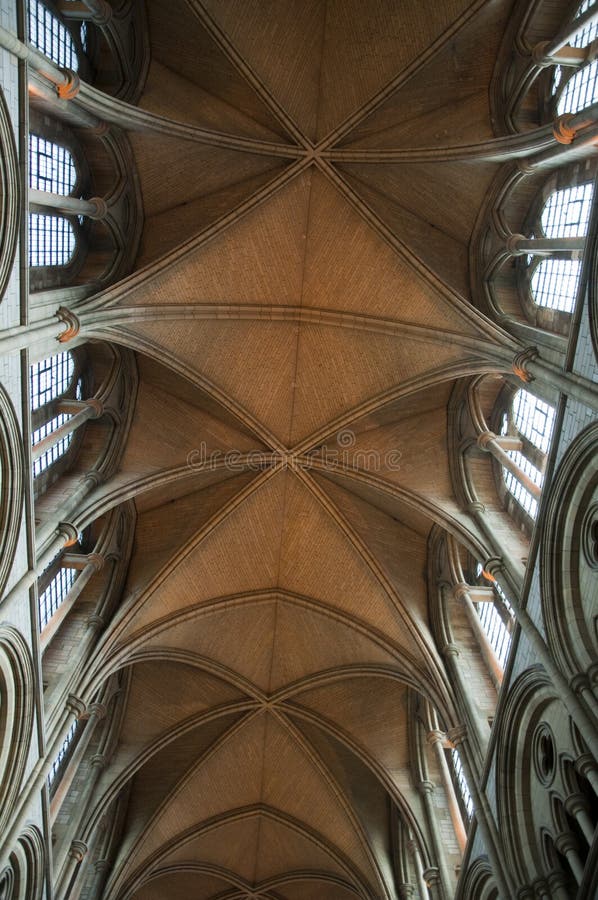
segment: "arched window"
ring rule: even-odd
[[[78,56],[72,38],[68,30],[60,20],[39,0],[29,0],[29,39],[31,44],[60,67],[78,70]]]
[[[482,626],[492,648],[503,670],[506,665],[511,645],[511,637],[515,619],[512,607],[502,587],[496,580],[492,580],[492,591],[493,595],[490,599],[476,602],[475,606]],[[486,587],[485,576],[482,565],[478,563],[476,570],[477,583]]]
[[[548,196],[541,215],[541,223],[544,234],[547,238],[578,237],[585,237],[587,233],[593,192],[593,183],[587,183],[554,191]]]
[[[77,730],[77,722],[73,722],[68,731],[56,758],[53,762],[48,777],[48,786],[51,787],[57,775],[63,764],[74,748],[74,741]]]
[[[32,411],[38,409],[66,392],[72,380],[75,366],[71,353],[63,352],[30,365],[30,407]]]
[[[39,598],[40,632],[46,626],[59,607],[65,600],[79,573],[76,569],[68,567],[60,567]]]
[[[75,232],[72,225],[64,216],[29,213],[29,263],[30,267],[53,266],[66,266],[74,255],[76,244]]]
[[[581,268],[580,260],[576,259],[542,259],[533,270],[530,286],[533,301],[539,306],[571,313],[573,309],[577,298]]]
[[[527,256],[526,282],[533,303],[537,306],[571,313],[576,302],[581,271],[581,249],[565,249],[557,246],[550,258],[532,255]],[[556,240],[574,238],[585,238],[587,234],[593,197],[593,182],[588,182],[551,191],[537,220],[529,229],[533,236]]]
[[[473,816],[474,808],[473,802],[467,782],[458,750],[455,747],[447,751],[450,761],[450,769],[460,807],[463,820],[466,826],[470,824]]]
[[[572,74],[565,80],[567,68],[559,65],[555,67],[552,80],[552,94],[557,97],[557,110],[559,114],[577,112],[589,106],[598,100],[598,64],[594,61],[584,65]],[[587,47],[598,37],[598,25],[594,22],[582,27],[572,38],[569,43],[571,47],[582,48]],[[584,0],[576,12],[575,18],[579,18],[594,5],[595,0]]]
[[[67,149],[38,135],[31,133],[29,139],[30,187],[36,190],[41,190],[63,195],[69,195],[75,187],[77,177],[77,173],[72,155]]]
[[[551,439],[555,413],[554,408],[524,389],[520,389],[514,396],[509,413],[504,413],[501,431],[501,436],[513,436],[520,439],[520,449],[510,449],[506,451],[515,464],[518,474],[503,467],[503,479],[508,491],[532,519],[536,518],[539,498],[543,482],[546,459]]]
[[[81,399],[81,379],[73,387],[74,362],[70,353],[66,352],[53,356],[30,366],[30,403],[32,412],[41,411],[34,419],[43,419],[43,411],[46,407],[47,418],[33,428],[31,440],[34,448],[44,440],[47,446],[42,453],[34,454],[33,471],[34,477],[37,477],[53,463],[66,453],[72,439],[72,432],[54,441],[45,440],[69,420],[70,415],[55,409],[52,401],[60,400],[70,389],[76,399]]]

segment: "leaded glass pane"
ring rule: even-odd
[[[77,53],[72,38],[67,29],[49,9],[39,0],[29,0],[29,39],[31,44],[55,63],[62,68],[67,68],[77,71],[78,67]]]

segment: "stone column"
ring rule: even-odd
[[[428,742],[433,748],[439,768],[444,789],[447,797],[450,814],[458,844],[462,853],[464,852],[467,841],[467,835],[464,827],[460,809],[448,767],[446,759],[444,747],[445,736],[441,731],[433,730],[428,733],[427,738]]]
[[[542,488],[532,480],[508,454],[507,450],[521,450],[522,442],[510,436],[499,437],[489,430],[478,435],[477,444],[479,448],[490,453],[504,468],[511,472],[514,476],[536,500],[540,499]]]
[[[570,832],[563,832],[555,838],[555,845],[558,852],[565,856],[576,880],[579,885],[583,879],[584,867],[580,857],[576,837]]]
[[[489,730],[482,730],[479,713],[473,703],[470,691],[465,683],[458,663],[459,651],[458,647],[451,642],[443,646],[441,651],[455,684],[459,685],[470,733],[474,734],[479,748],[479,766],[485,756],[489,741]]]
[[[42,653],[45,651],[56,634],[88,583],[95,574],[102,569],[105,561],[103,555],[93,553],[86,555],[81,555],[81,560],[85,562],[84,568],[76,579],[63,602],[42,630],[40,636],[40,644]],[[61,563],[63,567],[69,567],[68,563],[63,556]]]
[[[69,825],[61,845],[55,851],[53,857],[56,887],[55,896],[59,898],[68,890],[73,874],[73,870],[70,861],[73,845],[78,842],[72,836],[78,833],[81,826],[81,821],[95,790],[97,782],[106,761],[102,754],[98,754],[91,758],[91,773],[85,784],[78,806],[78,816]],[[79,876],[78,872],[78,883],[83,881]],[[68,899],[72,900],[72,891]],[[95,845],[95,836],[92,841]],[[56,873],[60,873],[57,879]]]
[[[471,762],[466,730],[463,725],[449,730],[448,737],[452,744],[459,749],[459,755],[473,803],[475,816],[495,878],[498,887],[501,900],[509,900],[514,895],[503,865],[501,844],[497,828],[485,794],[479,788]]]
[[[38,558],[34,567],[28,570],[13,587],[5,599],[8,600],[20,594],[31,587],[43,573],[64,547],[74,546],[78,539],[78,531],[73,524],[61,521],[47,543],[43,553]]]
[[[598,409],[598,393],[594,386],[582,377],[572,372],[565,372],[555,364],[541,358],[536,347],[528,347],[516,354],[513,360],[513,371],[525,384],[529,384],[536,379],[554,393],[555,389],[577,400],[591,409]]]
[[[78,510],[81,504],[92,490],[102,481],[101,473],[92,470],[82,477],[77,486],[64,500],[54,512],[60,520],[69,520]],[[36,544],[38,551],[46,555],[46,548],[48,541],[52,539],[56,527],[50,522],[40,525],[36,533]]]
[[[405,883],[403,884],[399,884],[397,888],[400,900],[411,900],[414,894],[414,887],[410,884]]]
[[[54,85],[56,92],[61,99],[73,99],[77,94],[80,87],[80,81],[77,73],[67,69],[61,69],[41,53],[21,42],[12,32],[0,27],[0,47],[27,63],[33,69]]]
[[[38,190],[30,188],[28,192],[30,210],[43,213],[49,210],[69,215],[82,215],[94,220],[102,220],[106,218],[108,211],[106,201],[102,198],[96,197],[85,200],[68,195],[56,194],[48,191]]]
[[[442,891],[441,881],[438,868],[434,867],[430,867],[424,871],[423,875],[429,890],[431,900],[441,900],[445,896]]]
[[[501,688],[504,674],[502,667],[483,627],[479,616],[473,604],[469,585],[462,583],[452,588],[456,602],[462,602],[469,622],[471,626],[493,683],[498,693]],[[492,588],[487,588],[489,595],[485,602],[493,602],[494,594]]]
[[[597,798],[598,796],[598,764],[595,759],[591,754],[587,753],[580,756],[575,762],[575,768],[577,772],[588,780],[592,787]]]
[[[34,461],[38,459],[57,442],[65,438],[90,419],[97,419],[103,415],[104,409],[102,402],[96,399],[85,401],[73,401],[58,404],[57,412],[61,413],[70,411],[77,402],[78,407],[74,414],[64,423],[32,447],[32,457]]]
[[[54,896],[62,898],[64,896],[63,891],[63,885],[68,886],[72,878],[80,865],[86,856],[88,851],[88,847],[86,843],[80,840],[73,840],[68,850],[67,862],[58,886],[54,892]]]
[[[430,900],[430,896],[427,885],[424,878],[424,872],[420,849],[416,841],[412,839],[408,843],[408,849],[412,856],[414,865],[418,890],[421,900]]]
[[[570,45],[576,34],[583,28],[591,25],[598,21],[598,9],[594,6],[567,24],[552,41],[543,42],[537,45],[532,52],[532,56],[536,65],[545,66],[554,64],[573,65],[580,63],[579,56],[575,55],[575,51],[579,49],[586,54],[585,59],[590,58],[588,54],[588,48],[575,48]],[[572,62],[566,62],[570,58]]]
[[[567,883],[565,877],[562,872],[554,872],[547,876],[547,880],[550,890],[550,897],[554,900],[570,900],[570,895],[567,887]]]
[[[50,355],[61,350],[55,346],[55,342],[65,343],[78,336],[80,329],[80,323],[78,317],[71,311],[62,305],[57,309],[55,314],[51,317],[32,324],[5,329],[0,336],[0,353],[4,355],[27,348],[34,348],[37,352],[40,344],[48,348],[45,355]],[[38,358],[43,358],[43,354],[38,353]],[[60,324],[67,327],[60,330]]]
[[[50,804],[50,822],[54,823],[83,758],[98,722],[105,716],[106,710],[101,703],[92,703],[89,708],[89,717],[65,770]]]
[[[533,255],[542,256],[550,256],[556,252],[580,252],[585,249],[586,237],[527,238],[520,234],[513,234],[506,240],[506,249],[513,256]]]
[[[3,866],[5,857],[12,851],[29,815],[30,805],[46,785],[49,772],[64,743],[64,736],[68,731],[73,721],[80,719],[85,710],[85,703],[74,695],[70,695],[54,730],[51,743],[47,745],[43,756],[39,758],[22,789],[19,799],[18,806],[14,813],[11,826],[7,830],[5,835],[0,835],[0,846],[2,851],[0,857],[0,867]]]
[[[426,814],[426,820],[433,850],[438,866],[435,870],[439,876],[439,883],[436,890],[431,890],[432,898],[440,900],[450,897],[450,881],[444,855],[444,847],[439,833],[436,810],[433,805],[434,784],[426,780],[419,783],[418,790],[422,797]],[[424,871],[424,878],[430,888],[430,882]]]
[[[573,816],[576,820],[588,844],[591,848],[594,838],[595,830],[589,814],[589,804],[587,798],[581,793],[577,793],[568,797],[565,803],[565,808],[569,815]]]

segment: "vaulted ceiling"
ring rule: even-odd
[[[110,896],[302,900],[395,897],[390,824],[395,806],[416,832],[422,809],[409,772],[409,688],[429,698],[443,716],[451,716],[452,692],[430,628],[426,576],[428,536],[436,524],[471,546],[477,533],[455,498],[448,463],[447,401],[458,378],[504,368],[511,341],[472,304],[468,259],[470,236],[498,164],[461,159],[452,149],[494,136],[489,98],[493,68],[511,4],[505,0],[200,0],[147,0],[152,58],[141,108],[190,127],[130,133],[146,217],[134,274],[94,301],[94,335],[126,344],[138,353],[139,385],[135,414],[112,500],[134,497],[137,509],[135,547],[121,612],[101,647],[90,681],[127,666],[129,691],[118,749],[100,784],[98,808],[130,786],[124,836]]]

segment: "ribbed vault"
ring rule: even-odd
[[[385,0],[147,0],[152,60],[140,107],[162,125],[131,134],[146,218],[134,274],[81,307],[84,333],[136,350],[140,381],[135,412],[119,473],[87,499],[88,520],[130,498],[138,506],[135,544],[123,605],[86,676],[90,695],[112,671],[127,670],[128,692],[119,746],[99,785],[96,818],[121,791],[130,791],[119,858],[105,895],[111,898],[222,900],[346,900],[396,897],[390,822],[397,809],[418,837],[422,810],[410,774],[408,690],[412,688],[432,701],[447,726],[455,723],[454,698],[430,624],[426,576],[428,536],[436,524],[471,549],[484,551],[484,538],[456,499],[450,469],[447,405],[456,381],[476,373],[507,371],[516,345],[470,303],[468,253],[476,216],[499,163],[443,158],[443,151],[493,137],[489,92],[497,46],[512,4],[507,0],[454,0],[439,4]]]

